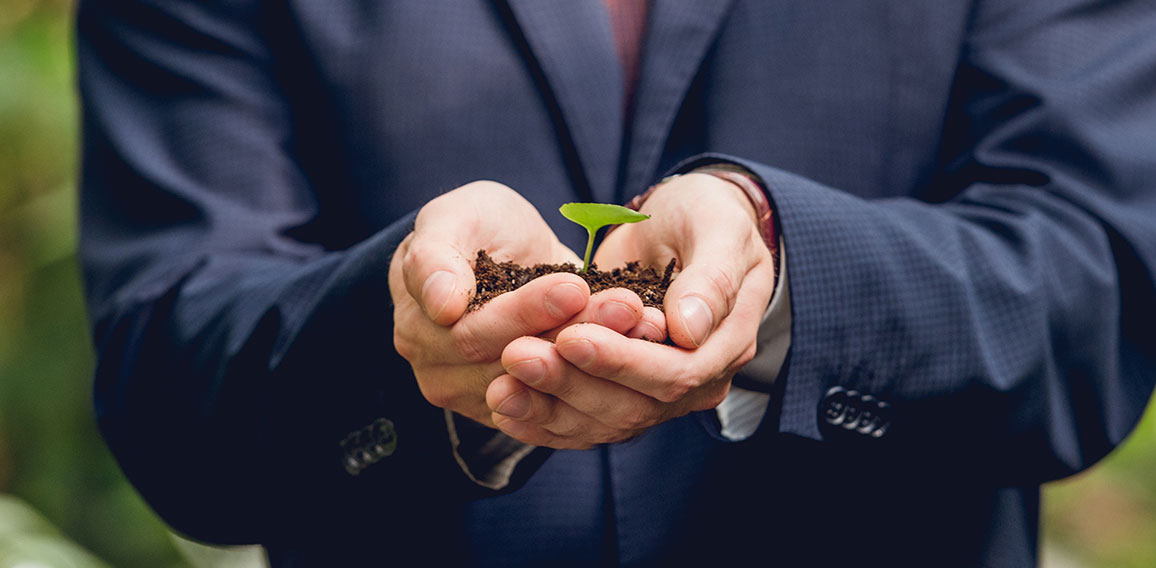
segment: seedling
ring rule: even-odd
[[[565,203],[559,209],[563,216],[585,228],[588,234],[588,239],[584,259],[583,274],[589,269],[596,232],[604,226],[626,223],[633,223],[649,219],[650,215],[645,215],[625,207],[611,204],[591,203]]]

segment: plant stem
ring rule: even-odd
[[[595,238],[596,229],[587,228],[588,236],[588,240],[584,257],[584,265],[581,273],[586,273],[590,265],[590,259]]]

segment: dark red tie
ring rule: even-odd
[[[646,29],[649,0],[603,0],[609,13],[611,26],[614,36],[616,50],[622,67],[624,80],[624,105],[628,112],[631,108],[634,92],[640,69],[642,42]]]

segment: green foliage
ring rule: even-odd
[[[66,0],[4,0],[0,2],[0,566],[144,566],[169,567],[184,566],[164,526],[126,481],[97,433],[91,399],[92,360],[76,248],[77,103],[71,45],[73,2]]]
[[[601,228],[608,225],[639,222],[651,218],[649,216],[619,205],[595,203],[565,203],[559,209],[563,216],[585,228],[588,234],[588,240],[585,252],[582,272],[586,272],[589,267],[596,233]]]
[[[0,495],[0,567],[66,566],[76,568],[108,568],[106,564],[67,539],[41,515],[33,510],[20,500],[10,496]]]
[[[1149,568],[1156,565],[1156,485],[1153,480],[1156,469],[1156,405],[1150,405],[1148,412],[1126,442],[1090,471],[1045,486],[1043,503],[1044,541],[1067,556],[1068,565],[1104,568]]]

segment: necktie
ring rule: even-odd
[[[634,92],[640,69],[642,42],[646,27],[649,0],[603,0],[609,13],[611,26],[614,35],[616,51],[622,68],[624,81],[624,106],[629,114],[632,104]]]

